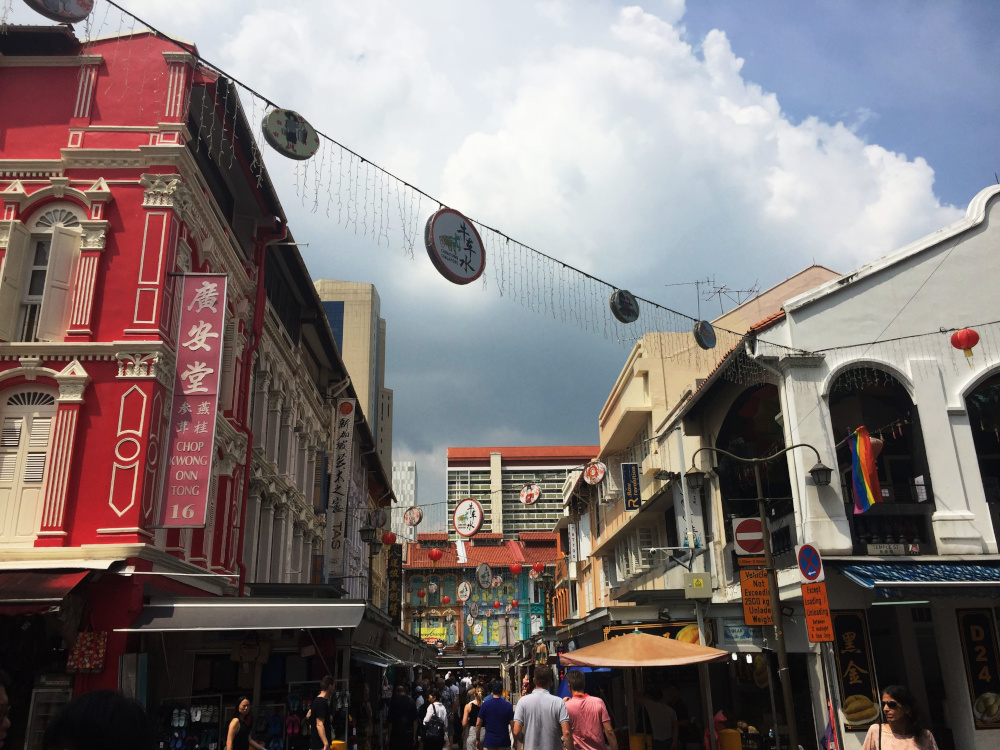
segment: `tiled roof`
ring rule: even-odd
[[[757,333],[770,327],[785,319],[786,315],[785,311],[783,309],[779,309],[778,311],[751,326],[748,333]]]
[[[503,464],[529,465],[534,463],[548,465],[558,464],[575,465],[588,462],[599,453],[600,446],[509,446],[505,447],[447,447],[448,466],[478,465],[489,466],[491,453],[501,454]]]
[[[474,544],[478,541],[485,540],[498,540],[503,538],[503,535],[499,533],[487,533],[479,532],[473,537],[469,540]]]
[[[499,545],[476,546],[472,545],[465,545],[466,560],[463,564],[458,561],[456,545],[450,544],[441,548],[443,554],[441,559],[435,566],[428,556],[430,549],[411,542],[407,551],[407,562],[403,567],[407,569],[440,568],[473,568],[484,562],[493,567],[506,567],[515,563],[530,565],[537,561],[554,565],[559,555],[554,534],[537,533],[551,537],[551,544],[538,543],[527,545],[520,541],[508,540]]]
[[[443,554],[441,559],[435,565],[428,556],[431,548],[422,547],[417,543],[410,542],[408,546],[405,568],[429,568],[433,567],[444,568],[451,568],[464,567],[458,562],[456,549],[452,546],[447,546],[440,549]]]
[[[417,533],[417,541],[448,541],[448,536],[447,532],[433,533],[427,532],[429,533]]]

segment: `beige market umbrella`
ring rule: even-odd
[[[671,638],[633,632],[560,655],[560,663],[564,666],[580,666],[628,668],[662,666],[678,666],[727,660],[731,657],[728,652],[696,644],[681,642]]]

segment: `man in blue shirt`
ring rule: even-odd
[[[495,681],[491,687],[492,697],[483,703],[479,710],[476,726],[476,744],[477,750],[495,750],[511,748],[511,731],[514,714],[513,706],[502,697],[503,687],[501,681]]]

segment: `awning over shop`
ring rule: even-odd
[[[366,645],[364,646],[352,646],[351,653],[351,659],[381,667],[385,667],[393,665],[407,663],[378,648]]]
[[[960,596],[996,596],[1000,586],[1000,565],[989,565],[959,562],[949,563],[928,562],[870,563],[851,563],[829,560],[828,565],[837,569],[852,582],[867,589],[874,590],[877,596],[884,598],[894,598],[930,592]]]
[[[562,666],[627,667],[677,666],[728,660],[730,656],[728,652],[704,646],[678,641],[672,638],[648,635],[637,631],[559,655]]]
[[[236,598],[230,599],[191,599],[152,603],[145,606],[132,627],[117,629],[121,632],[154,632],[302,629],[325,628],[357,628],[366,610],[363,602],[324,601],[320,600],[298,601]]]
[[[0,614],[10,615],[44,613],[60,603],[74,587],[88,575],[89,570],[65,572],[51,572],[43,573],[30,571],[0,572]]]

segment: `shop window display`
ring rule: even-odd
[[[222,724],[229,717],[223,716],[223,700],[221,694],[207,696],[192,696],[169,699],[163,702],[160,709],[160,724],[161,746],[170,750],[218,750],[226,745],[222,733]]]

